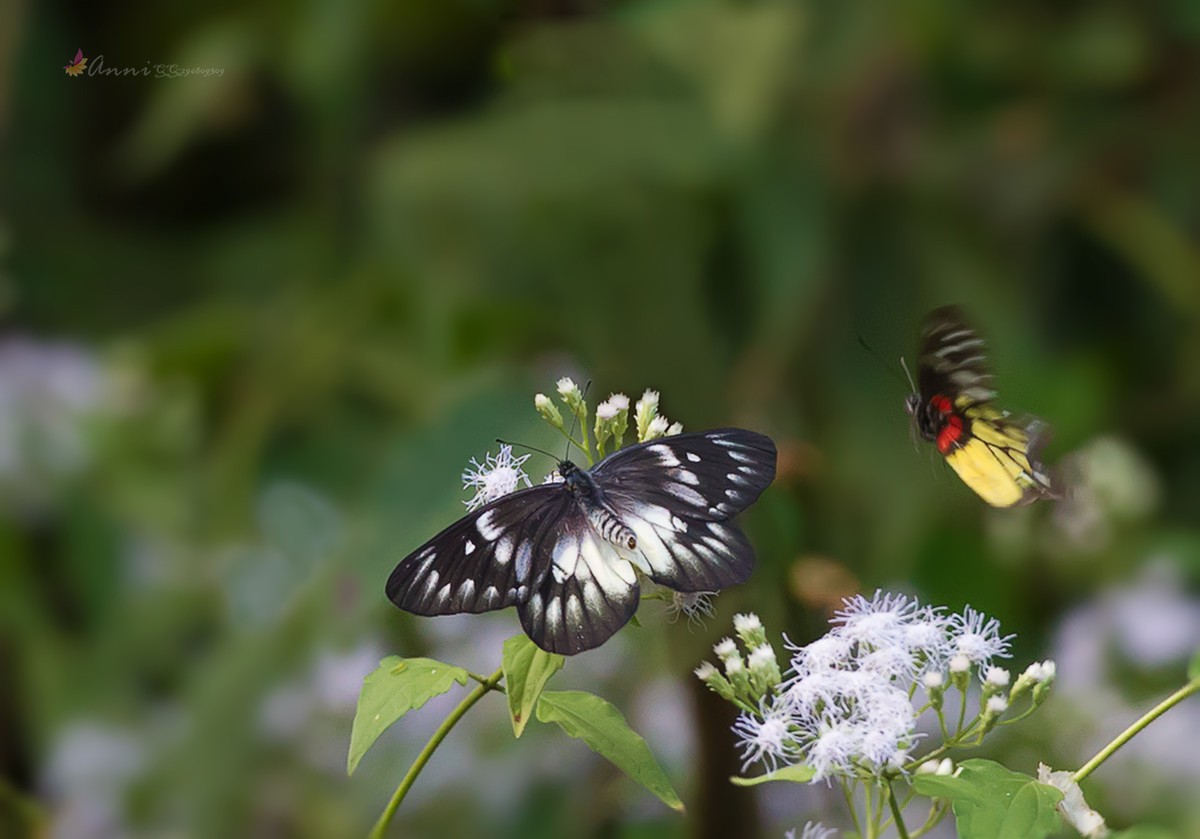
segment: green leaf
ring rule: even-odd
[[[1057,833],[1063,826],[1055,807],[1062,798],[1061,792],[1026,775],[1011,771],[993,761],[973,759],[962,762],[958,776],[916,775],[911,780],[914,789],[924,795],[950,799],[957,822],[958,835],[964,839],[1035,839]]]
[[[629,728],[624,718],[618,710],[600,697],[582,691],[555,691],[542,693],[536,711],[539,721],[557,723],[567,735],[582,740],[594,751],[610,761],[676,811],[684,813],[684,806],[641,736]]]
[[[1109,834],[1109,839],[1181,839],[1181,835],[1175,832],[1162,827],[1150,825],[1140,825]]]
[[[815,769],[805,765],[791,765],[760,776],[750,778],[737,776],[730,777],[730,781],[737,786],[749,787],[772,781],[786,781],[804,783],[811,781],[815,774]]]
[[[1188,666],[1187,675],[1189,681],[1193,681],[1200,680],[1200,649],[1198,649],[1193,656]]]
[[[510,716],[515,737],[519,738],[533,713],[538,699],[545,685],[552,675],[563,667],[565,657],[541,650],[526,635],[522,634],[506,640],[503,645],[502,666]]]
[[[361,758],[382,733],[393,723],[410,711],[419,708],[432,698],[448,691],[456,683],[465,686],[470,676],[464,669],[426,658],[404,658],[390,656],[382,660],[378,668],[366,677],[359,697],[352,729],[347,765],[347,774],[353,774]]]

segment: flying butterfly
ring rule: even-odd
[[[585,471],[566,458],[557,465],[563,480],[519,490],[495,500],[458,520],[400,561],[387,582],[386,594],[398,608],[420,615],[479,613],[516,605],[523,630],[541,649],[569,656],[601,645],[632,618],[639,604],[639,573],[662,585],[681,592],[712,591],[746,581],[754,565],[754,550],[732,518],[753,504],[775,477],[776,447],[769,437],[747,430],[730,428],[674,435],[622,448]]]
[[[1047,438],[1048,427],[1036,417],[1017,418],[991,404],[997,393],[991,389],[992,377],[983,340],[967,324],[959,307],[946,305],[931,312],[923,322],[916,389],[905,401],[915,432],[934,444],[963,481],[986,502],[999,508],[1027,504],[1039,498],[1060,498],[1050,474],[1038,459],[1038,451]]]

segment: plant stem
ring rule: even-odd
[[[1150,710],[1114,739],[1074,774],[1072,779],[1078,784],[1129,740],[1153,721],[1179,702],[1200,691],[1200,679],[1195,679],[1182,687]]]
[[[844,778],[840,783],[845,800],[852,819],[856,834],[862,835],[862,832],[854,800],[852,790]]]
[[[896,800],[893,787],[889,780],[887,783],[887,798],[899,839],[909,839],[909,835],[903,820],[901,811]]]
[[[386,832],[396,812],[415,780],[434,752],[450,731],[474,704],[497,685],[503,675],[502,669],[497,669],[494,673],[472,690],[436,730],[412,764],[385,809],[369,834],[369,839],[382,839]]]

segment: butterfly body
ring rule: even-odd
[[[746,580],[755,560],[749,542],[729,519],[750,505],[775,476],[775,447],[768,437],[739,429],[723,429],[704,433],[675,435],[621,449],[586,471],[566,459],[558,465],[563,481],[527,488],[502,497],[452,524],[397,564],[387,584],[387,596],[401,609],[423,615],[482,612],[516,605],[523,628],[539,647],[569,655],[600,645],[632,617],[639,602],[639,574],[679,591],[712,591]]]
[[[967,325],[960,309],[951,306],[937,309],[927,316],[922,332],[917,391],[907,398],[906,407],[917,435],[933,443],[962,480],[986,502],[1001,508],[1029,503],[1037,499],[1059,497],[1051,477],[1036,455],[1046,436],[1046,424],[1033,417],[1017,418],[991,404],[997,393],[990,386],[992,377],[983,340]]]

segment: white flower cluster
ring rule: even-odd
[[[725,639],[714,649],[724,665],[724,674],[707,662],[696,673],[713,690],[744,708],[734,727],[746,768],[761,761],[771,772],[780,764],[804,763],[815,771],[814,781],[835,777],[878,777],[885,772],[906,771],[919,735],[914,731],[918,713],[911,699],[918,684],[923,685],[933,707],[939,708],[948,675],[965,692],[967,673],[975,666],[984,682],[984,704],[979,723],[986,731],[1006,709],[1009,700],[999,694],[1009,684],[1009,671],[991,665],[993,658],[1009,656],[1009,636],[1001,636],[999,623],[968,607],[960,614],[946,615],[941,608],[925,606],[905,595],[878,592],[870,599],[860,596],[848,599],[833,619],[831,632],[804,647],[788,646],[794,653],[786,677],[765,690],[746,690],[745,667],[733,641]],[[1046,681],[1053,678],[1052,662],[1022,676],[1009,697],[1029,689],[1044,676]],[[744,640],[748,640],[743,627],[734,622]],[[757,649],[748,656],[753,668]],[[761,634],[761,624],[754,618],[755,629]]]
[[[502,445],[498,455],[487,454],[482,464],[472,458],[470,465],[462,474],[464,489],[476,489],[474,496],[464,502],[469,512],[475,510],[493,501],[518,489],[522,483],[527,487],[531,486],[529,478],[522,467],[529,454],[513,457],[511,445]]]

